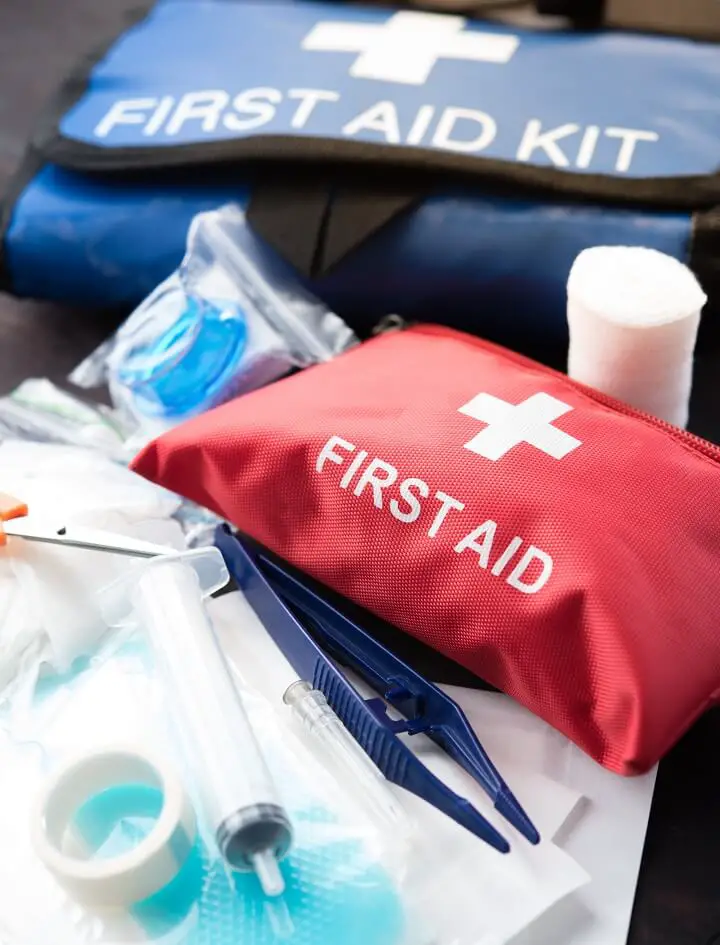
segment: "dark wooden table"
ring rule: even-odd
[[[720,711],[708,713],[661,764],[632,922],[630,945],[720,945]],[[119,23],[123,12],[135,5],[131,0],[0,0],[0,190],[16,164],[39,107],[73,60]],[[70,369],[112,330],[115,318],[95,312],[78,312],[51,305],[0,296],[0,391],[7,391],[26,376],[45,376],[62,382]],[[697,365],[691,426],[694,431],[720,443],[720,352],[703,351]],[[545,360],[560,362],[562,352],[531,352]]]

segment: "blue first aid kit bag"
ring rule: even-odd
[[[3,287],[15,293],[106,307],[135,305],[178,265],[189,225],[194,215],[233,200],[246,210],[251,225],[297,269],[312,290],[362,334],[389,312],[414,320],[442,321],[513,345],[515,337],[561,340],[565,331],[565,282],[573,259],[584,247],[597,244],[646,245],[690,263],[717,308],[720,292],[720,46],[686,39],[625,33],[533,30],[416,10],[283,0],[160,0],[75,72],[37,126],[23,167],[5,203],[1,231]]]

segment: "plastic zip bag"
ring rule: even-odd
[[[5,691],[28,660],[39,659],[58,672],[66,672],[75,659],[93,651],[106,627],[92,598],[95,591],[134,565],[133,558],[13,538],[0,551],[0,703],[6,696]],[[83,447],[8,439],[0,443],[0,478],[6,491],[22,498],[29,506],[30,514],[48,522],[102,529],[182,549],[185,539],[179,520],[183,507],[180,498],[149,483],[101,453]]]
[[[0,931],[23,945],[99,943],[126,945],[138,939],[199,945],[231,945],[239,940],[268,945],[289,941],[302,945],[321,945],[345,927],[347,945],[427,945],[406,937],[406,923],[399,891],[401,875],[383,863],[384,842],[372,825],[340,799],[335,785],[319,770],[301,743],[284,731],[264,698],[244,688],[242,697],[278,784],[282,785],[295,833],[294,846],[282,864],[287,890],[281,901],[265,900],[253,873],[229,873],[219,855],[212,833],[203,822],[194,773],[186,768],[164,691],[154,674],[151,658],[141,639],[132,633],[117,635],[79,674],[35,690],[30,700],[18,701],[0,747],[0,757],[12,772],[0,788],[0,811],[4,840],[0,858],[0,877],[7,895],[0,906]],[[125,909],[91,908],[75,902],[56,882],[38,860],[29,837],[34,800],[44,781],[68,757],[81,752],[105,749],[109,745],[135,745],[150,755],[168,760],[181,775],[198,815],[199,834],[175,881],[152,897]],[[112,804],[103,793],[78,810],[72,833],[80,832],[92,858],[121,856],[148,835],[162,806],[162,798],[143,795],[132,801],[139,785],[125,785],[126,796]]]
[[[64,444],[92,448],[114,459],[124,458],[124,430],[109,408],[87,404],[43,378],[31,378],[24,381],[7,396],[0,398],[0,438],[23,439],[41,442]]]
[[[138,307],[114,335],[75,369],[70,379],[83,388],[107,383],[114,403],[124,421],[135,429],[134,447],[183,420],[279,378],[293,370],[331,359],[358,342],[354,334],[338,316],[302,287],[291,268],[252,232],[242,211],[235,204],[197,216],[189,229],[186,254],[179,268]]]
[[[161,753],[178,768],[200,814],[195,774],[186,767],[172,711],[140,635],[117,633],[93,660],[73,676],[35,684],[31,672],[19,688],[0,738],[0,761],[6,774],[0,787],[0,879],[7,894],[0,905],[0,936],[8,936],[12,945],[125,945],[138,940],[189,945],[231,945],[240,940],[259,945],[335,945],[500,945],[587,878],[575,863],[551,843],[501,857],[419,800],[411,806],[412,846],[399,846],[394,833],[380,829],[360,806],[352,791],[328,774],[279,703],[282,686],[268,685],[285,677],[273,647],[260,645],[266,634],[236,591],[211,602],[213,621],[232,664],[248,715],[296,832],[294,851],[284,866],[288,896],[269,904],[259,896],[254,876],[228,877],[201,816],[200,839],[179,876],[181,881],[129,910],[89,910],[73,901],[42,867],[29,841],[29,825],[34,798],[46,778],[70,754],[120,744],[136,744],[152,754]],[[116,819],[103,803],[80,813],[81,830],[97,856],[115,856],[146,836],[152,820],[145,797],[136,811],[127,804]],[[262,694],[254,687],[262,680]]]
[[[52,472],[53,457],[65,458],[79,448],[84,448],[88,463],[83,462],[78,472],[78,483],[83,483],[98,463],[108,470],[105,460],[124,465],[136,454],[130,432],[120,419],[117,412],[106,406],[86,403],[44,378],[33,378],[25,381],[5,397],[0,398],[0,452],[7,443],[3,456],[11,449],[17,453],[17,464],[13,470],[18,473],[36,458]],[[171,516],[181,525],[187,547],[197,547],[212,544],[214,530],[223,520],[195,503],[173,496],[172,502],[176,510]],[[87,488],[81,484],[76,493],[87,496]],[[0,691],[2,687],[2,659],[0,655]],[[34,469],[33,479],[41,479],[41,473]],[[68,476],[66,483],[71,486],[73,480]],[[104,477],[97,477],[96,482],[102,482]],[[63,447],[71,448],[63,454]],[[5,491],[10,488],[5,481]],[[0,455],[0,467],[4,459]]]

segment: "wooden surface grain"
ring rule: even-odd
[[[720,735],[720,713],[708,712],[661,765],[638,889],[630,939],[631,945],[720,945]],[[122,15],[134,5],[132,0],[0,0],[0,190],[4,187],[21,154],[24,142],[43,101],[75,59],[121,22]],[[0,296],[0,393],[8,390],[26,376],[45,376],[62,381],[71,367],[109,333],[117,318],[93,312],[78,312],[52,305]],[[707,349],[698,360],[691,423],[695,431],[720,443],[720,355]],[[562,352],[550,352],[545,359],[561,363]]]

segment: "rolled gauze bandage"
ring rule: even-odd
[[[570,377],[682,428],[687,424],[692,378],[693,357],[701,311],[707,299],[693,273],[679,261],[658,251],[641,247],[599,246],[584,250],[576,259],[569,275],[567,313],[570,337],[568,371]]]

